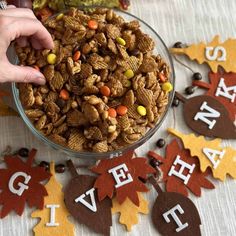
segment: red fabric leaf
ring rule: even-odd
[[[22,161],[19,157],[15,156],[6,156],[4,159],[7,165],[7,169],[0,169],[0,188],[2,191],[0,195],[0,204],[3,204],[0,217],[3,218],[10,212],[13,210],[19,215],[22,215],[26,203],[27,201],[30,207],[35,206],[42,209],[44,202],[44,198],[47,194],[45,187],[41,184],[39,182],[46,180],[50,178],[51,174],[47,172],[41,167],[32,167],[33,158],[35,157],[36,151],[34,148],[30,153],[27,162]],[[24,183],[25,179],[23,176],[19,176],[14,180],[13,185],[15,189],[20,189],[19,182],[29,187],[28,189],[24,189],[23,193],[20,195],[12,192],[9,187],[9,182],[12,176],[18,172],[22,172],[31,177],[28,183]]]
[[[112,199],[115,191],[117,200],[121,205],[125,200],[128,197],[135,205],[139,206],[139,200],[137,192],[147,192],[148,190],[144,183],[140,181],[139,176],[143,179],[147,179],[149,174],[155,173],[155,169],[150,166],[147,162],[147,158],[133,158],[133,151],[131,151],[126,153],[122,156],[111,159],[101,160],[98,165],[91,168],[91,170],[99,175],[96,181],[94,186],[98,191],[98,197],[99,201],[103,200],[107,196]],[[115,187],[116,183],[113,174],[108,172],[111,169],[120,165],[124,163],[127,167],[128,171],[125,171],[125,175],[131,174],[133,181],[117,188]]]
[[[164,158],[157,154],[153,152],[149,152],[148,155],[162,162],[160,166],[163,173],[163,180],[166,185],[166,192],[177,192],[182,194],[188,196],[187,188],[193,193],[197,196],[201,197],[201,187],[209,189],[213,189],[214,185],[205,177],[208,175],[208,172],[202,173],[200,170],[199,161],[195,158],[191,157],[189,150],[182,149],[175,138],[171,143],[167,145],[166,150],[166,157]],[[185,168],[182,175],[186,175],[190,174],[190,178],[185,186],[183,179],[173,174],[169,176],[170,171],[172,166],[174,166],[174,162],[177,156],[180,156],[180,160],[190,165],[196,165],[192,173],[189,173],[189,169]],[[181,166],[180,164],[175,165],[175,170],[178,172]]]

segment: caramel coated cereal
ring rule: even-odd
[[[169,67],[160,55],[154,55],[153,50],[155,46],[154,40],[140,29],[140,23],[136,20],[127,22],[120,16],[110,9],[97,9],[88,13],[72,8],[60,18],[50,18],[44,23],[53,38],[55,44],[53,49],[36,50],[29,46],[22,48],[16,45],[16,51],[21,65],[33,66],[39,69],[44,75],[46,79],[46,85],[40,86],[33,84],[18,84],[19,95],[26,114],[37,130],[53,142],[76,151],[104,152],[117,150],[134,143],[144,136],[147,130],[155,126],[165,111],[171,86],[170,81],[170,72]]]

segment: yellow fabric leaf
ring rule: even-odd
[[[35,226],[33,230],[35,234],[35,236],[74,236],[75,234],[75,229],[74,225],[70,222],[69,221],[67,217],[70,215],[66,208],[65,204],[64,203],[64,194],[62,191],[62,185],[56,180],[55,175],[54,163],[52,162],[50,165],[50,169],[52,176],[49,181],[46,185],[45,187],[49,195],[44,198],[44,208],[41,210],[37,210],[35,211],[30,215],[34,218],[41,218],[40,222]],[[51,227],[52,226],[46,226],[46,224],[50,222],[50,208],[47,208],[47,205],[59,205],[59,207],[55,209],[55,223],[57,223],[60,225]]]
[[[236,178],[236,151],[230,147],[224,147],[226,148],[221,147],[221,139],[215,139],[210,141],[206,140],[203,136],[198,136],[198,137],[193,134],[186,135],[173,129],[168,129],[168,131],[181,139],[186,149],[189,149],[192,157],[197,156],[200,162],[200,168],[202,172],[206,171],[207,167],[210,167],[212,171],[214,177],[224,181],[226,177],[226,174],[229,174],[231,177]],[[213,151],[214,155],[210,155],[212,159],[206,155],[206,149]]]
[[[206,62],[210,67],[213,72],[216,73],[218,69],[218,66],[222,66],[225,70],[227,72],[236,72],[236,49],[235,51],[236,45],[236,39],[227,39],[225,42],[221,43],[219,41],[219,35],[218,35],[214,37],[214,39],[208,44],[202,42],[198,44],[193,44],[186,48],[172,48],[171,47],[170,52],[174,54],[183,54],[187,55],[191,60],[197,59],[195,60],[200,64]],[[209,61],[209,56],[213,58]],[[207,58],[207,50],[209,55]]]
[[[138,213],[148,214],[149,210],[148,209],[148,203],[143,197],[141,193],[138,193],[139,201],[139,207],[137,206],[133,203],[128,198],[121,204],[119,204],[115,197],[112,201],[113,206],[112,209],[112,214],[119,213],[120,213],[119,223],[126,225],[127,231],[131,231],[131,227],[136,224],[138,224]]]

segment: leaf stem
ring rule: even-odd
[[[187,99],[181,94],[179,92],[175,92],[175,97],[177,97],[181,102],[185,103],[188,99]]]
[[[32,166],[35,156],[37,152],[37,150],[33,148],[30,152],[29,155],[29,156],[26,163],[30,166]]]
[[[77,177],[78,175],[78,173],[74,164],[72,161],[73,160],[69,160],[66,162],[70,172],[73,177]]]
[[[153,176],[152,176],[148,179],[149,183],[151,183],[152,184],[156,191],[157,191],[158,195],[162,193],[163,192],[159,185]]]

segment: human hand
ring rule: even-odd
[[[0,10],[0,83],[5,82],[31,82],[39,84],[45,84],[45,79],[44,75],[32,67],[12,65],[8,60],[6,54],[8,48],[11,42],[15,39],[19,46],[24,47],[30,42],[32,46],[36,49],[40,49],[44,48],[51,49],[53,48],[53,41],[49,33],[43,25],[37,19],[33,13],[30,9],[20,8],[16,8],[12,6],[8,6],[7,10]]]

